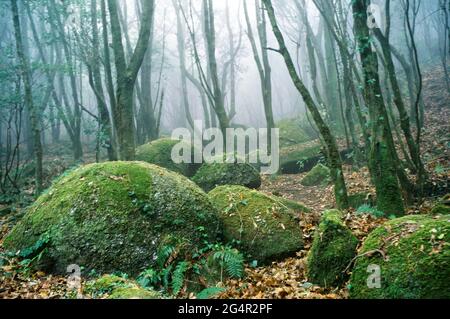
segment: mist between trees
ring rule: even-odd
[[[448,71],[449,35],[449,2],[444,0],[379,0],[173,0],[169,1],[147,0],[9,0],[0,2],[0,66],[0,130],[1,166],[0,185],[3,193],[20,190],[24,163],[34,163],[35,191],[38,195],[45,186],[43,164],[53,145],[69,145],[75,163],[92,156],[98,161],[135,160],[136,147],[172,134],[173,129],[184,127],[193,132],[195,120],[202,120],[206,129],[217,128],[225,133],[228,128],[267,128],[269,133],[284,121],[295,119],[311,139],[319,139],[334,183],[337,206],[344,208],[349,204],[343,170],[342,146],[352,153],[354,166],[369,166],[371,179],[376,188],[378,209],[387,213],[403,214],[405,205],[423,194],[427,187],[428,176],[421,157],[421,141],[425,107],[422,83],[423,69],[430,65],[440,65],[447,91],[450,87]]]

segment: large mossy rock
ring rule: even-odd
[[[62,177],[28,209],[27,213],[6,238],[3,245],[6,249],[34,252],[29,249],[40,250],[45,249],[46,264],[50,271],[65,273],[67,265],[74,264],[82,266],[88,271],[93,269],[101,273],[124,272],[130,274],[137,274],[143,269],[151,266],[161,245],[182,245],[185,251],[194,253],[203,240],[195,231],[200,227],[205,227],[205,237],[212,241],[216,239],[218,228],[218,221],[215,209],[204,192],[188,179],[180,175],[154,165],[141,162],[109,162],[84,166]]]
[[[204,163],[194,176],[192,180],[204,190],[208,192],[217,186],[228,185],[237,185],[244,186],[249,188],[256,189],[261,186],[261,177],[258,171],[252,165],[245,163],[236,163],[232,164],[224,163],[210,163],[212,164]]]
[[[279,129],[280,139],[280,147],[287,147],[295,145],[306,142],[311,139],[309,135],[303,130],[302,125],[299,119],[287,119],[279,121],[276,125]]]
[[[223,234],[225,239],[229,242],[238,242],[240,250],[251,260],[256,260],[259,262],[265,263],[289,256],[300,250],[303,246],[302,232],[293,210],[289,209],[282,201],[257,191],[240,186],[219,186],[209,193],[210,198],[219,210],[219,218],[223,226]]]
[[[365,241],[362,247],[353,270],[350,283],[350,297],[357,299],[407,299],[450,298],[450,215],[443,215],[436,217],[432,217],[425,215],[417,215],[415,216],[407,216],[393,220],[374,230]],[[381,288],[369,288],[368,281],[370,274],[368,270],[370,265],[376,265],[380,267],[381,277]]]
[[[280,151],[280,169],[281,173],[286,174],[296,174],[309,171],[324,157],[322,153],[321,145],[319,141],[314,141],[295,145],[281,148]]]
[[[312,246],[308,256],[308,277],[309,281],[324,287],[337,287],[345,283],[349,276],[344,272],[356,254],[356,249],[358,244],[358,240],[344,224],[342,220],[342,213],[336,209],[324,212],[318,228],[315,233]]]
[[[200,166],[198,164],[194,164],[194,150],[193,146],[183,141],[166,138],[162,138],[138,147],[136,151],[136,158],[137,160],[160,166],[188,177],[192,177]],[[191,159],[190,163],[175,163],[172,159],[172,149],[181,142],[184,149],[187,150],[191,149]]]
[[[301,181],[302,186],[313,186],[324,185],[329,183],[331,178],[330,173],[330,169],[324,165],[319,163],[309,172],[307,174]]]

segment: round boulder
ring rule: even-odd
[[[257,191],[240,186],[220,186],[211,191],[209,195],[212,201],[216,206],[219,212],[219,218],[223,226],[223,235],[228,242],[237,242],[240,249],[250,260],[256,260],[259,262],[266,263],[289,256],[302,249],[303,245],[302,233],[298,220],[296,220],[295,212],[282,203],[282,201]]]
[[[322,164],[318,163],[301,181],[302,186],[315,186],[322,185],[326,184],[330,182],[330,169]]]
[[[199,165],[194,164],[194,147],[185,141],[176,140],[167,138],[162,138],[138,147],[136,151],[136,158],[138,161],[142,161],[160,166],[183,175],[191,178],[195,173],[199,166]],[[172,150],[176,145],[181,145],[184,150],[190,150],[190,163],[175,163],[172,158]]]
[[[122,272],[134,275],[154,264],[160,245],[166,245],[168,241],[181,244],[185,251],[193,253],[203,243],[196,231],[199,227],[203,227],[206,239],[212,241],[217,238],[218,222],[215,209],[204,192],[188,179],[180,175],[154,165],[141,162],[108,162],[100,164],[93,164],[82,167],[63,176],[29,208],[26,214],[5,239],[4,247],[10,250],[25,252],[30,255],[42,254],[46,270],[59,273],[65,273],[68,266],[74,264],[84,267],[85,271],[94,270],[100,273]]]
[[[358,255],[352,274],[350,284],[350,297],[356,299],[433,299],[450,298],[450,215],[442,215],[434,218],[423,214],[415,216],[407,216],[392,220],[374,230],[365,241]]]
[[[348,266],[356,255],[356,249],[358,244],[358,240],[346,226],[343,222],[343,213],[337,210],[330,210],[324,212],[319,226],[314,235],[314,240],[308,255],[308,278],[310,282],[317,284],[323,287],[336,287],[344,284],[348,277],[346,271]]]
[[[232,164],[224,163],[213,163],[211,164],[205,163],[199,169],[192,179],[194,182],[207,192],[213,189],[217,186],[228,185],[237,185],[244,186],[249,188],[256,189],[261,186],[261,177],[257,169],[251,165],[246,163],[236,163]]]

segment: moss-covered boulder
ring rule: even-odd
[[[263,193],[240,186],[219,186],[209,193],[210,198],[219,210],[219,218],[223,225],[223,234],[225,239],[229,242],[238,242],[240,250],[251,260],[257,260],[263,263],[273,261],[294,254],[303,247],[302,233],[298,222],[295,217],[295,213],[280,201],[273,197],[263,194]]]
[[[281,148],[280,151],[280,169],[281,173],[286,174],[295,174],[310,171],[323,157],[321,145],[319,141],[313,141],[309,142]]]
[[[167,138],[162,138],[138,147],[136,151],[136,158],[138,161],[142,161],[160,166],[188,177],[192,177],[200,165],[194,163],[194,147],[186,142]],[[191,159],[190,163],[175,163],[172,159],[172,149],[181,142],[184,150],[191,150]]]
[[[123,299],[162,299],[163,297],[160,293],[140,287],[135,281],[114,275],[105,275],[97,279],[87,282],[83,292],[93,298]]]
[[[295,119],[287,119],[279,121],[276,125],[279,129],[280,139],[280,147],[287,147],[295,145],[306,142],[311,139],[310,138],[307,133],[303,130],[302,125],[299,119],[293,118]]]
[[[252,165],[245,163],[236,163],[232,164],[224,163],[210,163],[212,164],[204,163],[194,176],[192,180],[204,190],[208,192],[217,186],[226,185],[239,185],[254,189],[261,187],[261,177],[259,173]]]
[[[436,215],[445,215],[450,214],[450,194],[448,194],[445,196],[437,202],[431,211],[431,214]]]
[[[350,297],[357,299],[399,299],[450,298],[450,215],[444,215],[433,217],[426,215],[416,215],[394,219],[374,230],[365,241],[361,249],[352,273],[350,284]],[[377,288],[371,285],[369,268],[372,264],[379,266],[381,288]]]
[[[27,213],[4,240],[4,247],[10,250],[26,251],[30,254],[44,253],[47,270],[65,274],[67,265],[74,264],[85,267],[85,271],[94,270],[103,273],[124,272],[130,274],[135,274],[152,265],[160,246],[169,244],[183,246],[186,252],[194,253],[202,243],[196,231],[199,227],[203,227],[205,237],[211,241],[217,239],[218,221],[215,209],[204,192],[188,179],[180,175],[154,165],[141,162],[110,162],[106,163],[87,165],[63,176],[28,209]]]
[[[304,186],[315,186],[328,184],[330,181],[330,169],[324,165],[319,163],[301,180],[301,184]]]
[[[324,287],[337,287],[343,284],[349,278],[345,271],[356,254],[356,249],[358,244],[358,240],[344,224],[342,220],[342,213],[336,209],[324,212],[318,228],[315,233],[313,243],[307,259],[308,263],[308,277],[309,281]]]

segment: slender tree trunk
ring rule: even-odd
[[[400,124],[407,143],[410,155],[420,180],[423,181],[426,179],[426,174],[422,160],[420,155],[418,146],[415,141],[410,128],[410,119],[408,113],[404,104],[399,84],[397,80],[395,66],[393,61],[389,43],[390,29],[390,0],[386,0],[387,29],[387,33],[386,36],[382,34],[381,30],[377,27],[374,31],[381,45],[386,66],[386,71],[389,77],[390,82],[394,97],[394,103],[396,106],[400,116]]]
[[[225,138],[226,129],[229,128],[230,121],[225,108],[225,102],[219,79],[216,55],[216,44],[215,25],[214,12],[212,0],[203,0],[203,4],[205,23],[205,36],[207,43],[207,52],[211,77],[214,105],[214,109],[219,121],[220,128]]]
[[[12,14],[16,44],[17,55],[20,62],[20,68],[24,84],[25,96],[25,103],[28,107],[30,119],[30,123],[33,134],[33,142],[35,162],[36,192],[37,195],[43,190],[43,174],[42,165],[43,153],[41,141],[41,132],[39,114],[33,102],[29,61],[27,56],[25,56],[23,45],[21,28],[17,4],[17,0],[10,0],[11,4]]]
[[[135,156],[135,129],[133,103],[134,89],[138,73],[143,61],[148,47],[153,17],[154,7],[154,0],[142,0],[143,12],[138,41],[135,49],[128,65],[125,56],[125,52],[122,40],[122,32],[120,27],[117,0],[108,0],[108,6],[110,14],[113,45],[117,77],[116,96],[116,110],[114,113],[117,137],[119,148],[119,158],[122,160],[134,160]]]
[[[97,0],[91,0],[91,15],[92,37],[92,59],[87,63],[91,88],[96,96],[97,106],[99,117],[99,125],[100,135],[107,150],[109,160],[112,161],[117,160],[117,155],[115,151],[113,139],[113,131],[109,111],[105,99],[100,68],[100,60],[99,47],[100,43],[99,38],[97,8]]]
[[[272,105],[272,84],[271,69],[267,49],[267,34],[266,19],[262,4],[257,0],[256,3],[256,9],[257,23],[261,53],[261,57],[260,57],[252,29],[248,12],[246,0],[244,3],[244,10],[247,27],[247,33],[252,49],[255,62],[259,73],[261,89],[263,100],[266,123],[268,131],[268,149],[271,153],[271,129],[275,128],[275,124]]]
[[[348,202],[347,191],[342,168],[342,163],[336,141],[329,128],[323,119],[311,95],[302,82],[297,73],[294,63],[286,46],[284,38],[278,26],[271,0],[262,0],[265,5],[273,30],[275,36],[279,44],[279,48],[278,52],[282,55],[285,61],[287,68],[295,86],[301,95],[317,126],[326,145],[328,158],[332,177],[335,187],[334,191],[338,208],[344,208],[348,207]]]
[[[180,14],[176,0],[171,0],[176,12],[177,24],[177,44],[179,61],[180,71],[181,94],[181,98],[183,107],[188,125],[194,130],[194,122],[190,110],[187,81],[187,75],[185,51],[185,39],[183,27]]]

